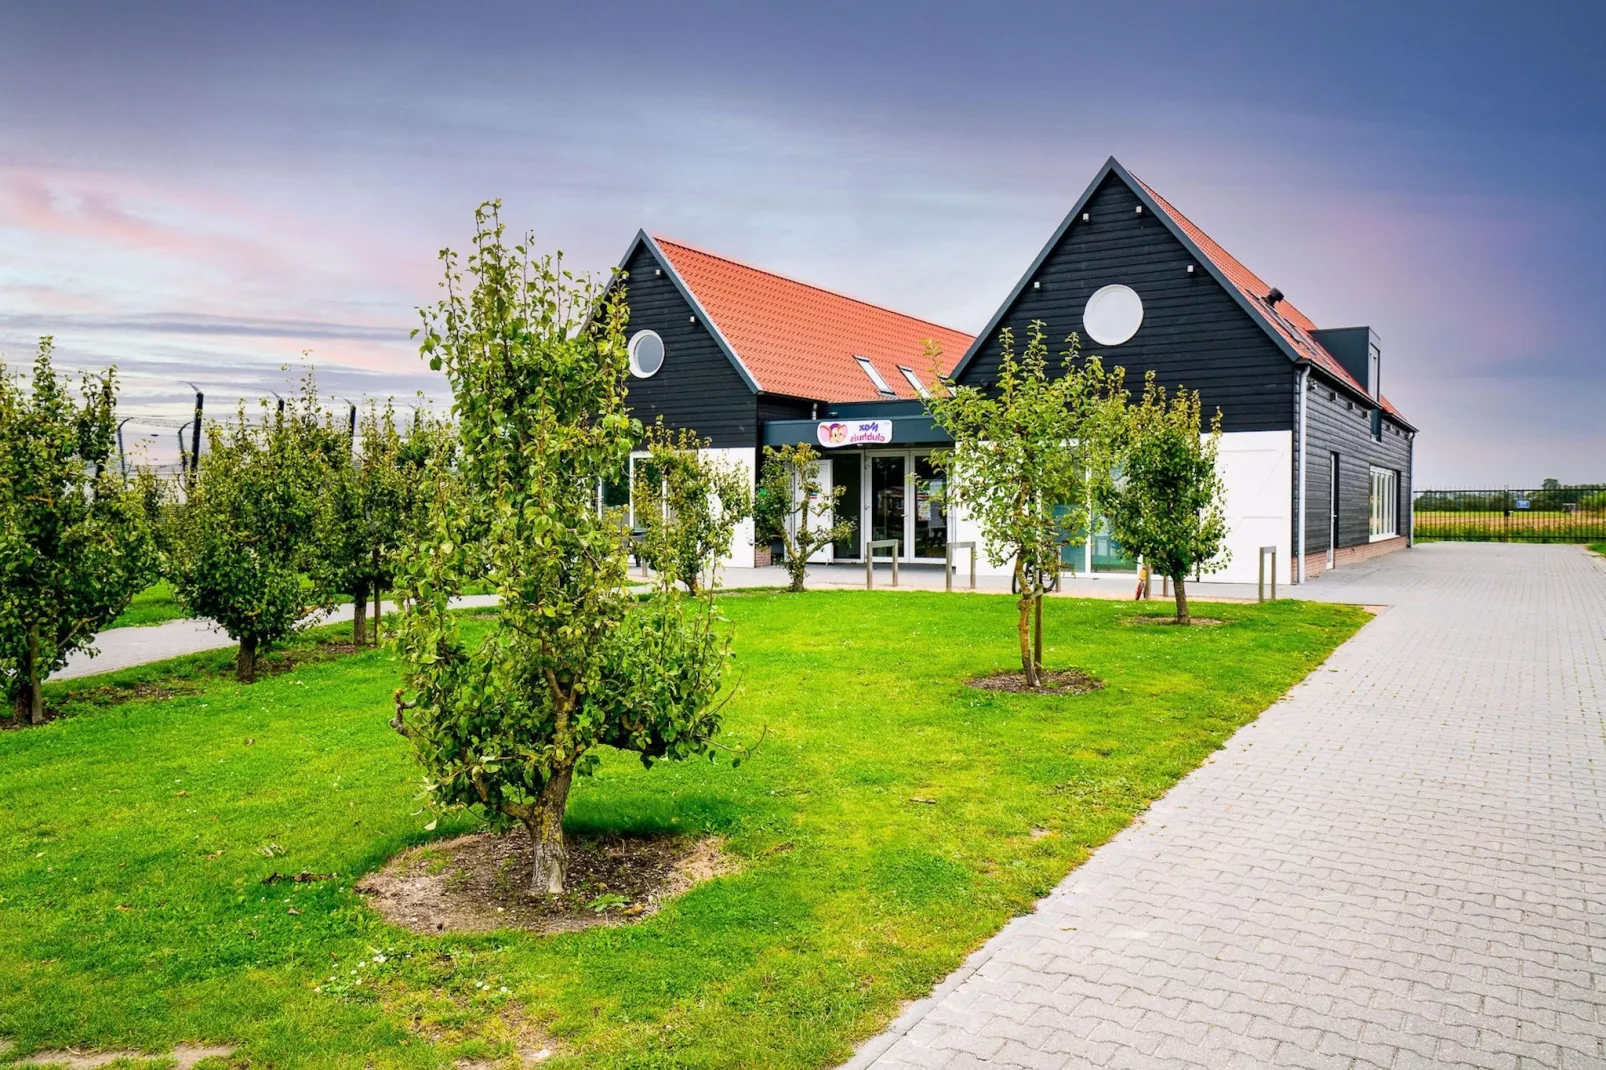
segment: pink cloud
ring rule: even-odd
[[[66,235],[139,253],[164,255],[194,262],[213,263],[245,278],[263,278],[282,272],[289,266],[282,255],[262,242],[215,230],[200,230],[160,220],[127,205],[127,197],[78,178],[13,171],[0,186],[0,225],[40,234]],[[182,212],[183,198],[171,195],[146,199]]]

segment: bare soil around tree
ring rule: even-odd
[[[664,903],[701,883],[734,870],[718,838],[672,837],[568,837],[567,891],[557,896],[530,893],[531,844],[525,829],[505,834],[473,834],[409,849],[357,884],[355,890],[392,923],[420,932],[483,932],[511,928],[540,933],[568,932],[598,926],[626,924],[657,912]]]
[[[1190,626],[1211,627],[1223,625],[1227,622],[1219,618],[1193,616],[1184,624],[1177,619],[1174,614],[1167,615],[1147,614],[1138,614],[1125,618],[1126,623],[1132,625]]]
[[[969,686],[982,690],[1032,694],[1073,695],[1089,693],[1104,688],[1104,682],[1089,674],[1076,669],[1046,670],[1039,671],[1040,686],[1033,688],[1029,686],[1023,672],[1018,670],[998,672],[969,680]]]

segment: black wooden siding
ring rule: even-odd
[[[763,441],[762,426],[771,421],[811,419],[817,410],[823,412],[825,407],[823,403],[781,395],[760,394],[757,399],[759,431],[755,444],[757,451],[757,466],[761,468],[763,461]]]
[[[661,276],[653,273],[660,265],[644,243],[627,262],[627,296],[630,308],[629,336],[642,329],[655,330],[664,341],[665,357],[661,370],[649,379],[629,378],[626,405],[646,425],[661,416],[669,428],[690,428],[710,440],[715,448],[753,447],[759,439],[758,407],[755,397],[700,317],[697,323],[689,322],[695,311],[681,294],[665,265]]]
[[[807,419],[812,418],[817,407],[820,412],[826,411],[826,403],[772,394],[760,394],[757,401],[759,421]]]
[[[1125,367],[1128,388],[1137,394],[1149,369],[1168,390],[1181,385],[1199,392],[1207,415],[1221,408],[1225,432],[1291,430],[1294,418],[1295,370],[1292,362],[1200,263],[1191,275],[1185,270],[1194,257],[1151,212],[1135,213],[1140,201],[1121,179],[1112,173],[1088,201],[1089,224],[1076,219],[1037,271],[1038,290],[1029,282],[999,323],[1014,328],[1018,352],[1022,347],[1031,320],[1043,319],[1055,364],[1071,332],[1083,333],[1082,315],[1089,296],[1105,284],[1120,283],[1133,287],[1143,302],[1145,316],[1135,337],[1117,347],[1100,347],[1083,335],[1083,351],[1099,353],[1106,364]],[[1000,353],[996,329],[960,377],[967,384],[984,385],[995,381]]]
[[[1367,544],[1370,537],[1370,466],[1397,470],[1397,531],[1402,536],[1410,533],[1412,444],[1407,432],[1384,415],[1382,441],[1372,439],[1371,406],[1338,388],[1314,372],[1309,379],[1314,389],[1307,391],[1306,496],[1306,553],[1325,553],[1328,548],[1332,452],[1339,454],[1339,499],[1338,544],[1340,548]]]

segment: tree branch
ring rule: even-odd
[[[393,698],[395,714],[389,724],[397,733],[405,737],[411,737],[411,732],[404,720],[404,712],[417,706],[417,701],[403,701],[404,688],[396,688],[393,694]]]

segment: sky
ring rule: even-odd
[[[1371,325],[1382,338],[1384,391],[1418,428],[1417,487],[1531,486],[1546,478],[1606,482],[1606,102],[1606,6],[1598,3],[1010,3],[300,3],[0,3],[0,355],[14,370],[30,362],[39,335],[54,335],[59,367],[119,369],[129,442],[165,462],[198,387],[213,415],[290,390],[309,364],[332,408],[347,400],[447,398],[407,335],[437,294],[439,249],[467,245],[477,203],[498,196],[505,220],[578,268],[606,273],[642,228],[960,329],[980,330],[1106,157],[1115,156],[1323,326]]]

